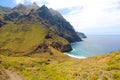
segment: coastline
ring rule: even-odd
[[[64,53],[63,54],[67,55],[72,58],[83,59],[87,58],[88,57],[80,56],[75,56],[70,54]]]

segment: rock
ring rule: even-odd
[[[72,48],[70,44],[66,44],[68,45],[64,45],[61,49],[62,52],[67,52],[72,50]]]
[[[81,38],[87,38],[87,36],[85,34],[81,32],[77,32],[77,35]]]
[[[70,50],[72,50],[72,48],[70,44],[64,45],[60,42],[53,42],[51,45],[52,47],[62,52],[72,51]]]
[[[52,38],[51,35],[51,34],[52,33],[48,32],[45,37],[45,39],[49,39]]]
[[[4,16],[4,20],[14,21],[14,19],[16,19],[21,15],[17,12],[13,12],[9,14],[5,14]]]
[[[49,48],[48,49],[48,45],[44,42],[38,46],[38,47],[33,51],[38,53],[47,52]]]

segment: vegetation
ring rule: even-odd
[[[88,80],[99,80],[97,79],[104,80],[119,80],[120,78],[120,51],[111,53],[111,54],[104,55],[96,57],[92,57],[84,59],[72,59],[56,50],[53,47],[52,49],[54,53],[55,54],[51,55],[48,53],[39,54],[39,53],[34,54],[29,57],[23,56],[19,57],[9,56],[0,55],[0,69],[5,69],[10,70],[15,72],[21,76],[26,80],[47,80],[45,79],[52,80]]]
[[[43,27],[37,24],[32,24],[32,25],[30,24],[22,26],[23,25],[18,25],[11,23],[8,24],[3,26],[0,30],[0,52],[2,55],[3,53],[1,53],[3,50],[5,52],[4,54],[8,54],[13,53],[11,54],[16,53],[16,54],[19,53],[25,53],[29,52],[38,46],[44,39],[45,35],[45,31]],[[6,53],[9,52],[11,53]]]

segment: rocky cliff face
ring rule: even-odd
[[[87,38],[87,37],[84,33],[78,32],[77,33],[80,38]]]
[[[50,27],[50,30],[54,32],[60,36],[64,38],[70,42],[71,43],[72,42],[81,41],[80,37],[77,35],[72,25],[67,21],[66,21],[60,13],[52,9],[48,9],[44,4],[42,7],[38,9],[35,13],[40,17],[38,18],[42,18],[42,20],[46,21],[44,23],[49,25],[53,27]]]
[[[52,47],[62,52],[65,52],[73,50],[72,49],[72,46],[71,48],[70,44],[63,45],[61,42],[53,42],[51,45]]]

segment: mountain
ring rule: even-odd
[[[64,18],[58,11],[51,9],[48,8],[44,5],[40,7],[38,6],[34,3],[34,4],[26,6],[22,4],[20,4],[9,11],[4,13],[0,21],[1,30],[0,33],[0,38],[1,36],[0,43],[0,52],[5,51],[7,55],[14,54],[19,54],[26,55],[36,53],[42,53],[47,52],[52,53],[50,47],[57,49],[59,51],[64,52],[72,50],[70,43],[74,42],[81,41],[81,39],[77,34],[72,25],[66,20]]]
[[[52,9],[49,9],[44,5],[36,10],[36,7],[35,9],[31,7],[31,10],[29,6],[29,10],[27,5],[27,7],[21,4],[17,6],[18,7],[13,8],[11,13],[9,13],[3,17],[5,18],[3,19],[12,21],[16,20],[15,21],[20,19],[21,17],[25,18],[23,17],[27,16],[27,18],[30,17],[38,22],[43,24],[47,26],[49,26],[49,28],[50,30],[55,32],[56,33],[60,36],[64,38],[70,42],[70,43],[73,42],[79,41],[81,40],[78,36],[70,23],[64,19],[62,15],[58,12]],[[35,6],[35,4],[32,5]]]

